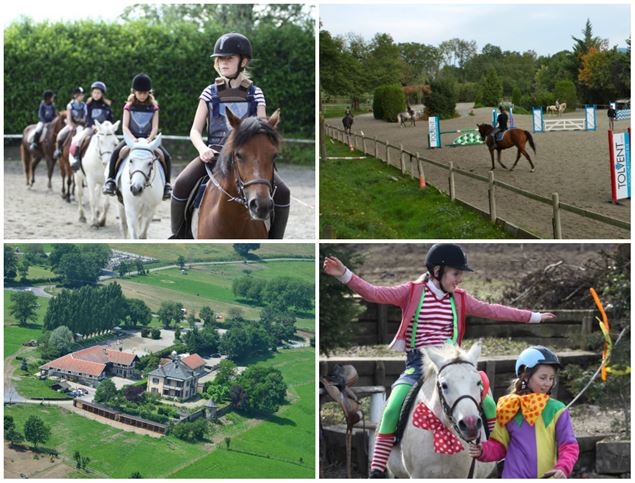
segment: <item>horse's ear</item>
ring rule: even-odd
[[[96,127],[97,127],[98,130],[101,130],[101,123],[97,120],[94,121]]]
[[[113,126],[113,133],[116,133],[119,127],[121,121],[119,119]]]
[[[131,137],[124,131],[123,135],[126,145],[131,148],[134,146],[134,143]]]
[[[157,149],[160,145],[162,140],[162,135],[160,134],[148,145],[148,149],[152,150],[153,151]]]
[[[444,364],[444,359],[438,351],[433,348],[429,349],[425,348],[421,350],[429,360],[433,363],[437,370]]]
[[[268,124],[269,123],[271,127],[276,128],[280,121],[280,108],[278,108],[272,115],[268,120]]]
[[[229,107],[225,107],[225,114],[228,120],[230,125],[232,128],[236,128],[240,123],[241,119],[233,113]]]
[[[481,353],[481,340],[479,339],[478,341],[474,343],[467,353],[466,357],[470,362],[476,366]]]

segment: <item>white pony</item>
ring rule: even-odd
[[[393,446],[388,465],[388,470],[398,478],[467,478],[469,473],[472,460],[468,453],[468,442],[485,439],[485,433],[479,410],[481,402],[481,379],[476,366],[481,350],[480,342],[476,342],[467,353],[454,345],[447,344],[441,349],[425,349],[421,352],[424,359],[424,382],[416,397],[414,404],[408,415],[408,421],[399,445]],[[422,409],[421,404],[425,405],[452,434],[457,437],[463,449],[451,454],[436,453],[433,445],[434,435],[433,431],[416,426],[412,416]],[[496,463],[484,463],[476,461],[473,478],[486,478],[492,471]]]
[[[412,112],[404,111],[406,112],[402,112],[397,115],[398,121],[400,123],[400,127],[406,127],[406,122],[410,123],[411,127],[413,127],[417,124],[415,124],[416,117],[416,113]]]
[[[117,185],[122,195],[123,203],[119,203],[120,223],[123,238],[142,239],[147,238],[147,231],[156,209],[163,198],[165,176],[160,162],[154,153],[161,143],[161,137],[160,133],[150,144],[146,139],[140,139],[136,143],[124,133],[124,139],[130,150],[117,175]]]
[[[84,194],[84,181],[87,189],[91,218],[91,225],[95,227],[101,227],[105,226],[109,202],[102,194],[102,188],[105,181],[104,172],[104,166],[108,165],[111,156],[119,141],[115,134],[119,126],[120,120],[113,124],[109,121],[102,123],[95,121],[96,132],[91,139],[82,161],[82,168],[74,174],[77,193],[79,216],[79,221],[86,222],[83,200]]]

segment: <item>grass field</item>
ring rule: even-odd
[[[325,118],[343,118],[347,107],[350,107],[350,103],[332,103],[326,104],[325,102],[322,106],[322,111]],[[362,109],[353,111],[353,114],[356,115],[362,113],[368,112],[370,105],[366,106],[362,106]]]
[[[39,306],[37,310],[37,324],[31,324],[27,327],[19,327],[16,319],[9,312],[11,301],[10,297],[13,292],[8,290],[4,290],[4,358],[12,355],[19,350],[24,342],[33,339],[38,339],[42,333],[41,325],[48,306],[48,299],[39,297],[38,299]]]
[[[279,352],[274,357],[256,364],[277,368],[282,371],[285,382],[289,385],[293,404],[281,408],[274,419],[265,421],[236,438],[232,438],[229,451],[223,445],[206,457],[169,476],[177,478],[212,477],[243,478],[311,478],[315,476],[314,452],[315,448],[315,373],[314,350],[303,349]]]
[[[146,276],[138,276],[115,280],[122,286],[125,296],[143,299],[151,309],[157,310],[162,302],[166,300],[180,301],[188,310],[199,311],[202,306],[210,306],[215,312],[226,314],[230,308],[240,308],[248,318],[257,318],[262,308],[257,306],[242,303],[235,298],[231,289],[233,279],[245,275],[245,271],[249,271],[254,278],[269,280],[276,277],[287,276],[298,278],[306,282],[314,283],[315,262],[311,261],[272,262],[253,264],[195,266],[183,275],[179,269],[170,269],[154,272]],[[313,331],[315,326],[315,317],[298,318],[297,327]]]
[[[353,239],[428,239],[433,238],[456,239],[470,238],[497,239],[510,238],[509,234],[492,225],[486,217],[457,203],[451,202],[448,196],[429,186],[424,191],[420,190],[417,180],[401,175],[400,171],[374,158],[370,157],[363,160],[335,160],[321,161],[320,174],[320,234],[325,237],[325,227],[331,226],[337,239]],[[351,154],[346,145],[338,142],[329,143],[327,147],[329,156],[363,156],[358,150]]]
[[[314,413],[315,369],[313,349],[281,351],[260,364],[279,368],[290,388],[292,404],[284,406],[271,420],[265,420],[241,433],[240,432],[251,426],[245,418],[231,414],[229,418],[236,422],[229,429],[232,450],[226,451],[223,439],[213,452],[209,443],[188,444],[169,435],[159,439],[122,431],[53,406],[27,404],[6,406],[4,414],[14,416],[17,427],[21,430],[29,415],[39,415],[51,429],[51,438],[44,446],[48,448],[55,448],[66,462],[74,466],[72,456],[76,450],[91,458],[88,467],[92,478],[126,478],[138,470],[144,478],[164,478],[169,477],[198,478],[267,477],[271,478],[314,477],[315,472],[314,455],[315,426]],[[245,450],[258,455],[245,454]]]
[[[23,397],[29,399],[36,398],[59,399],[72,399],[68,395],[55,391],[50,386],[55,382],[48,380],[41,380],[36,378],[35,376],[30,375],[28,376],[23,376],[19,379],[14,379],[17,392]]]
[[[244,260],[234,250],[231,244],[209,244],[205,243],[189,244],[163,244],[159,243],[147,244],[123,244],[109,244],[111,248],[160,259],[159,263],[145,265],[149,268],[175,264],[179,256],[183,256],[187,263],[196,262],[238,260]],[[315,257],[314,244],[262,244],[260,248],[249,253],[262,258],[287,257]]]

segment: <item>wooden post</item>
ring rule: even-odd
[[[400,162],[402,175],[406,174],[405,173],[405,166],[404,155],[403,144],[400,144]]]
[[[496,376],[496,361],[492,360],[490,360],[486,362],[485,371],[489,381],[492,394],[494,397],[494,392]]]
[[[490,219],[492,223],[495,223],[497,219],[496,208],[495,190],[494,177],[494,172],[492,169],[489,173],[489,187],[488,191],[489,199]]]
[[[451,201],[455,201],[455,186],[454,171],[453,162],[450,162],[449,167],[449,193]]]
[[[377,154],[378,152],[377,148],[378,144],[377,139],[376,137],[373,137],[374,149],[374,158],[377,158]]]
[[[386,143],[386,162],[389,166],[390,164],[390,159],[389,144],[387,140]]]
[[[362,134],[362,151],[365,155],[366,153],[366,148],[365,139],[365,135]]]
[[[559,195],[557,192],[552,194],[553,214],[553,231],[554,239],[562,239],[562,234],[560,214],[559,203]]]
[[[321,160],[326,161],[327,157],[326,140],[326,131],[325,126],[324,117],[322,113],[320,113],[320,156]]]
[[[386,340],[388,332],[387,328],[388,318],[388,305],[384,304],[378,304],[377,307],[378,312],[377,327],[377,337],[376,339],[378,344],[383,344],[389,342]]]

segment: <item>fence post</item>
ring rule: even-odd
[[[488,191],[489,199],[490,219],[492,223],[495,223],[497,219],[496,208],[495,188],[494,179],[494,171],[489,171],[489,187]]]
[[[388,315],[388,305],[384,304],[378,304],[377,307],[378,313],[377,336],[376,340],[378,344],[383,344],[387,342],[386,338],[388,333],[387,329]]]
[[[455,201],[455,186],[454,169],[453,162],[449,162],[449,193],[451,201]]]
[[[389,143],[390,142],[386,141],[386,162],[389,166],[390,164],[390,156],[389,147]]]
[[[419,152],[417,152],[416,155],[418,169],[418,173],[420,178],[423,177],[425,180],[425,176],[422,161],[420,158]]]
[[[366,151],[365,139],[365,135],[362,134],[362,152],[365,154],[367,154]]]
[[[496,375],[496,361],[492,360],[490,360],[486,362],[485,369],[486,374],[489,380],[491,392],[492,392],[492,396],[494,396],[494,392]]]
[[[378,143],[377,142],[377,138],[375,137],[373,137],[374,145],[374,158],[377,158],[377,154],[378,152],[377,147]]]
[[[553,216],[553,231],[554,239],[562,239],[562,234],[560,214],[559,201],[559,195],[557,192],[552,194]]]
[[[320,113],[320,158],[325,162],[327,158],[326,139],[326,130],[325,126],[324,117],[322,113]]]
[[[405,166],[404,155],[403,144],[400,144],[400,164],[402,175],[406,174],[405,173]]]

